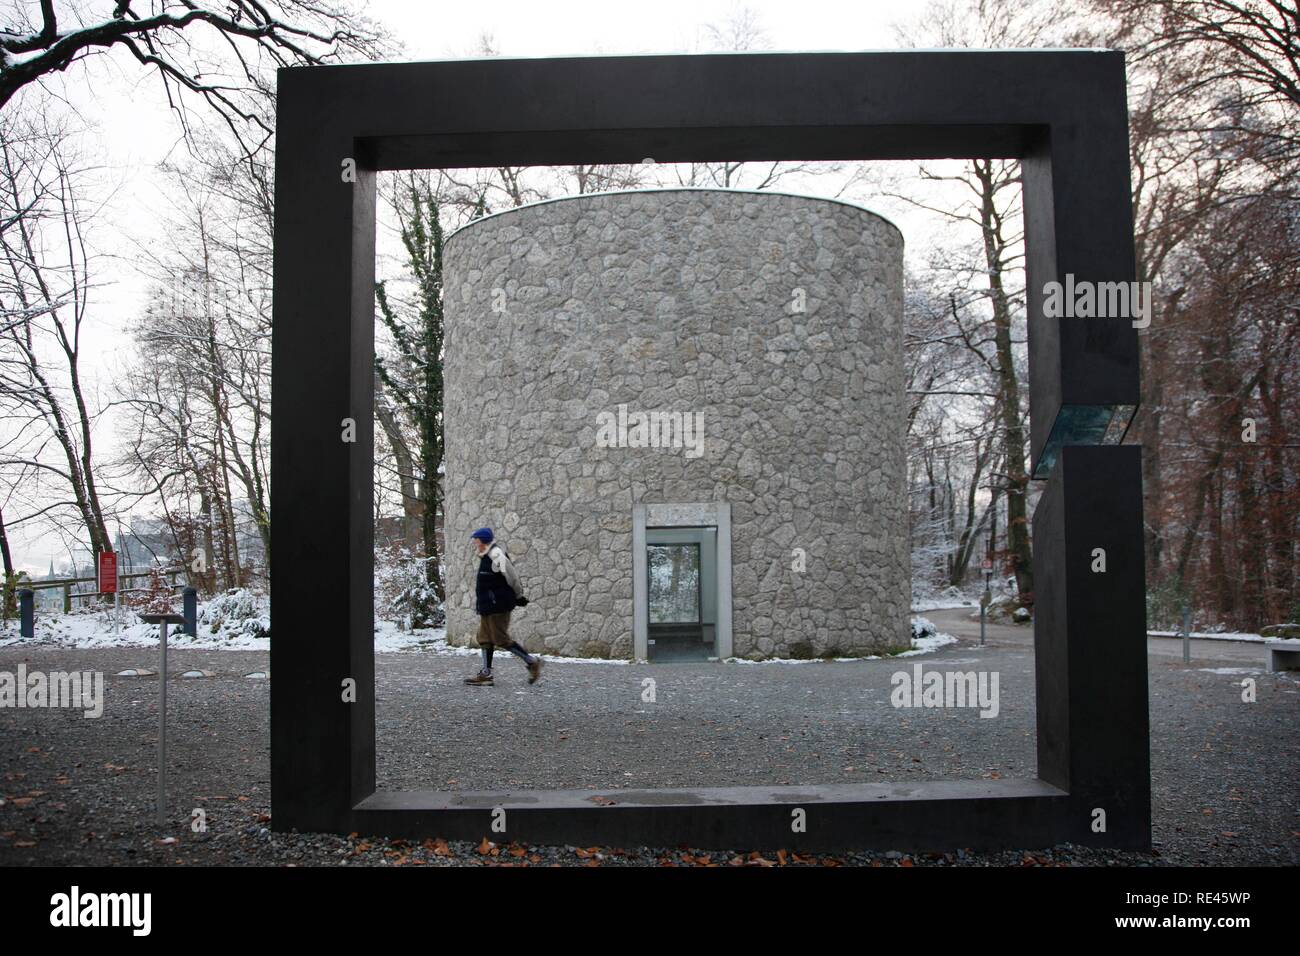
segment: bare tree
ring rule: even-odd
[[[159,79],[167,100],[188,130],[182,94],[192,94],[205,100],[227,124],[248,156],[256,152],[273,134],[273,124],[268,123],[265,103],[271,91],[265,78],[275,67],[325,63],[349,56],[371,59],[385,42],[378,30],[349,6],[335,0],[224,0],[207,4],[182,0],[112,0],[100,14],[90,14],[81,3],[40,0],[37,12],[30,3],[11,3],[6,15],[9,26],[0,32],[0,108],[6,105],[20,90],[54,73],[70,70],[90,56],[121,48]]]
[[[82,333],[88,315],[91,260],[84,234],[93,214],[77,200],[76,183],[86,172],[77,159],[71,136],[62,127],[47,125],[44,119],[10,111],[0,116],[0,317],[6,348],[0,352],[0,410],[18,430],[6,442],[1,466],[54,475],[69,493],[84,536],[82,540],[92,553],[112,549],[98,483],[94,446],[94,425],[99,411],[90,405],[82,376]]]
[[[179,552],[200,549],[214,569],[212,582],[234,587],[246,583],[254,565],[264,565],[271,546],[269,496],[271,239],[273,215],[270,168],[256,161],[241,166],[233,150],[213,141],[204,148],[204,160],[168,169],[174,207],[168,229],[177,239],[160,254],[144,243],[134,256],[136,264],[156,282],[150,305],[131,327],[138,354],[118,400],[133,413],[126,429],[122,462],[166,516]],[[252,550],[261,552],[261,561],[251,560]]]
[[[1079,44],[1125,48],[1130,90],[1130,136],[1138,280],[1155,282],[1157,322],[1140,335],[1144,400],[1130,433],[1143,444],[1147,570],[1152,582],[1168,578],[1181,590],[1191,555],[1169,524],[1181,524],[1186,516],[1176,477],[1182,453],[1168,438],[1179,431],[1178,408],[1170,404],[1170,395],[1179,393],[1186,327],[1170,320],[1184,311],[1189,288],[1176,264],[1190,246],[1199,243],[1204,222],[1218,220],[1232,206],[1256,203],[1274,195],[1293,202],[1300,158],[1300,103],[1297,99],[1297,12],[1294,4],[1232,2],[1228,0],[1095,0],[1091,8],[1104,16],[1093,29],[1079,34]]]
[[[997,439],[996,378],[984,354],[970,347],[969,319],[962,318],[967,307],[979,298],[968,294],[962,302],[952,288],[952,275],[944,268],[922,273],[910,273],[905,284],[905,348],[908,376],[908,458],[912,492],[911,499],[914,586],[962,585],[985,530],[991,527],[1003,488],[989,478],[1001,444]]]
[[[1024,273],[1020,167],[1016,161],[982,159],[965,162],[959,172],[945,173],[923,165],[920,174],[925,181],[951,184],[959,190],[955,199],[918,200],[907,194],[893,194],[896,198],[978,231],[980,264],[961,264],[956,271],[978,280],[979,294],[988,310],[965,314],[954,296],[951,317],[960,339],[979,359],[993,378],[996,400],[988,409],[999,416],[1001,489],[1006,509],[1006,551],[1022,605],[1033,602],[1033,574],[1028,509],[1029,477],[1026,467],[1026,409],[1021,387],[1024,370]],[[899,29],[900,40],[911,46],[997,48],[1043,46],[1067,27],[1058,10],[1037,0],[941,0],[930,5],[917,23]],[[963,283],[963,298],[975,286]]]
[[[1300,7],[1278,0],[1099,0],[1098,6],[1116,19],[1109,40],[1130,51],[1130,62],[1140,68],[1151,63],[1179,79],[1173,96],[1185,107],[1197,103],[1202,107],[1184,113],[1182,125],[1228,138],[1257,160],[1272,164],[1300,159],[1300,133],[1293,120],[1300,107]]]

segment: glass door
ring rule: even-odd
[[[647,529],[648,658],[652,661],[701,661],[716,656],[716,528],[672,528],[668,529]]]

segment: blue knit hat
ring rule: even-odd
[[[470,537],[476,539],[482,540],[486,543],[491,543],[494,537],[492,530],[486,527],[482,527],[474,531]]]

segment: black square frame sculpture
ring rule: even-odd
[[[1142,849],[1151,843],[1140,449],[1117,444],[1138,401],[1137,337],[1129,319],[1045,318],[1042,289],[1048,281],[1130,282],[1135,280],[1124,59],[1112,50],[744,54],[480,60],[281,69],[278,89],[273,326],[273,484],[271,766],[274,829],[579,844],[818,849],[861,847],[926,850],[1039,846],[1065,842]],[[642,162],[998,158],[1021,160],[1027,258],[1032,457],[1035,477],[1049,479],[1034,519],[1038,765],[1036,779],[644,791],[376,792],[373,625],[372,422],[376,172],[380,170]],[[1091,571],[1095,548],[1106,551],[1106,572]],[[355,420],[355,443],[342,442],[343,419]],[[506,810],[506,834],[491,827],[497,809]],[[355,680],[356,702],[344,702],[343,686]]]

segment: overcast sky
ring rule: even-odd
[[[897,48],[894,24],[917,17],[927,5],[919,0],[801,0],[797,2],[706,0],[661,0],[654,5],[500,0],[479,4],[424,2],[420,0],[370,0],[369,16],[388,27],[404,48],[399,60],[457,59],[475,55],[485,33],[501,55],[530,57],[695,52],[709,48],[706,24],[722,25],[749,7],[765,37],[761,48],[776,51],[866,50]],[[91,232],[92,247],[116,260],[99,266],[85,338],[87,352],[95,357],[87,370],[94,390],[105,390],[131,348],[121,328],[143,305],[147,282],[132,266],[135,248],[168,241],[158,224],[169,204],[157,166],[167,160],[183,162],[186,155],[177,118],[168,108],[159,80],[127,56],[112,52],[78,64],[45,87],[94,129],[87,141],[86,155],[99,166],[100,198],[107,202]],[[30,525],[12,530],[15,564],[30,571],[45,572],[51,559],[66,560],[64,543]],[[857,200],[889,216],[905,231],[910,264],[936,223],[891,201],[859,195]],[[105,463],[115,449],[111,418],[96,426],[97,456]],[[839,184],[804,181],[794,191],[830,194]],[[202,106],[192,104],[196,119],[203,117]]]

